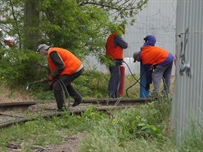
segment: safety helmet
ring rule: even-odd
[[[134,62],[138,61],[137,60],[137,56],[138,57],[140,52],[136,52],[133,54]]]
[[[40,44],[38,47],[37,52],[39,52],[43,50],[47,50],[52,46],[49,46],[45,44]]]

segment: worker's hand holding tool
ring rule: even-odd
[[[48,77],[44,79],[46,82],[51,82],[49,89],[49,90],[53,90],[53,85],[55,82],[56,81],[54,75],[51,73]]]
[[[48,82],[48,79],[47,78],[43,78],[45,79],[37,80],[33,82],[28,83],[28,85],[26,87],[26,91],[30,90],[29,89],[30,84],[32,84],[44,82]]]
[[[53,81],[54,77],[53,74],[50,74],[46,79],[45,77],[45,81]]]
[[[53,80],[50,85],[49,88],[49,90],[53,90],[53,86],[56,80]]]

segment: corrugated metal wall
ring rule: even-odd
[[[141,71],[139,70],[140,66],[139,63],[133,63],[133,61],[132,56],[135,51],[139,51],[140,47],[144,44],[143,38],[147,35],[152,34],[157,38],[157,42],[156,45],[164,48],[175,54],[175,30],[176,0],[149,0],[148,6],[141,11],[137,16],[135,16],[136,21],[134,25],[132,26],[126,26],[126,33],[123,37],[128,43],[129,44],[129,48],[125,50],[125,60],[129,67],[133,74],[134,73],[138,73]],[[100,71],[108,72],[108,69],[104,66],[99,64],[94,57],[88,57],[88,59],[93,66],[94,66]],[[130,72],[126,65],[126,74],[130,74]],[[175,73],[173,69],[173,74]]]
[[[203,125],[202,121],[202,117],[203,87],[203,66],[202,68],[203,62],[203,29],[203,0],[177,0],[177,7],[176,30],[176,44],[177,64],[175,74],[176,78],[175,89],[173,98],[172,105],[171,126],[175,128],[176,138],[177,143],[180,144],[180,142],[184,137],[184,132],[190,124],[189,122],[191,118],[195,119],[199,125]]]

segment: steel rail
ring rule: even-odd
[[[117,109],[121,108],[132,107],[132,105],[140,104],[144,104],[152,101],[150,100],[152,99],[144,98],[119,98],[113,99],[105,98],[107,99],[102,98],[100,99],[87,99],[83,101],[82,106],[84,103],[84,107],[81,108],[85,108],[85,104],[97,104],[103,106],[95,108],[99,111],[103,111],[104,112],[113,109]],[[11,115],[9,114],[0,113],[0,115],[5,116],[14,117],[18,118],[17,119],[4,122],[0,123],[0,128],[4,128],[9,126],[25,122],[37,119],[40,117],[46,118],[55,116],[59,116],[64,112],[59,112],[55,111],[52,113],[47,113],[41,114],[38,116],[28,117]],[[54,100],[41,100],[36,101],[14,102],[0,103],[0,111],[12,110],[13,109],[17,107],[20,108],[27,108],[32,105],[40,104],[52,101],[55,102]],[[67,113],[68,112],[71,114],[80,114],[86,110],[87,109],[78,109],[80,110],[74,109],[68,109]]]
[[[84,103],[99,104],[104,105],[127,104],[133,104],[142,103],[140,104],[149,102],[152,100],[149,98],[118,98],[114,99],[106,98],[107,99],[103,98],[99,99],[99,98],[97,99],[86,99],[82,102]],[[32,105],[38,104],[39,103],[43,103],[52,101],[55,102],[54,100],[36,100],[34,101],[15,102],[6,102],[0,103],[0,111],[8,108],[24,107],[28,107]]]
[[[35,105],[37,103],[33,101],[29,101],[27,102],[4,102],[0,103],[0,111],[5,111],[6,109],[19,107],[22,108],[26,108],[32,105]]]
[[[86,99],[82,102],[84,103],[99,104],[113,105],[118,104],[116,105],[121,104],[140,104],[147,103],[152,101],[152,99],[148,98],[119,98],[111,99],[107,98],[107,99],[102,98],[100,99]],[[119,100],[119,104],[118,102]]]
[[[49,117],[59,116],[66,112],[68,112],[70,114],[74,114],[79,115],[84,112],[85,112],[86,109],[84,108],[82,109],[77,109],[61,112],[55,111],[57,112],[49,113],[41,114],[37,116],[32,117],[28,117],[20,118],[16,120],[7,121],[7,122],[0,123],[0,129],[11,126],[17,124],[25,123],[26,122],[35,120],[39,118],[51,118]],[[111,110],[121,109],[126,108],[133,107],[131,106],[127,106],[123,107],[125,106],[119,107],[120,106],[114,107],[116,106],[109,106],[107,107],[97,107],[96,110],[98,111],[107,112]]]

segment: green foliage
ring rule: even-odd
[[[70,113],[66,112],[60,117],[54,117],[47,120],[40,118],[34,121],[30,121],[25,123],[26,124],[12,126],[12,127],[1,130],[0,147],[0,151],[4,150],[6,149],[6,145],[15,141],[16,144],[20,144],[23,142],[26,144],[21,146],[22,149],[26,149],[27,151],[31,149],[32,145],[36,145],[45,146],[49,144],[61,144],[62,140],[63,137],[66,136],[74,134],[75,132],[82,131],[90,129],[95,125],[101,120],[104,118],[108,118],[106,117],[108,116],[103,113],[98,112],[95,108],[91,107],[88,110],[83,113],[81,117],[79,117],[75,115],[70,115]]]
[[[161,130],[160,126],[157,126],[155,122],[150,121],[150,116],[152,109],[150,110],[150,114],[142,113],[147,111],[141,108],[143,107],[141,107],[136,110],[132,109],[131,109],[124,111],[117,115],[116,117],[112,122],[120,131],[120,129],[122,130],[122,134],[119,135],[125,136],[120,139],[128,139],[142,137],[146,138],[153,137],[159,137],[161,132]],[[146,109],[149,107],[145,105],[146,106],[142,106]]]
[[[46,36],[41,38],[41,42],[46,42],[55,46],[66,48],[73,52],[78,56],[82,58],[92,52],[97,53],[101,51],[101,48],[104,48],[106,36],[107,32],[105,27],[108,23],[108,13],[101,8],[94,7],[93,5],[82,6],[78,6],[77,2],[73,0],[65,1],[61,1],[59,4],[58,1],[44,1],[39,5],[38,10],[44,12],[41,20],[43,20],[39,26],[40,32],[45,34]],[[56,9],[57,7],[57,11],[55,11]]]
[[[107,152],[105,151],[119,152],[123,152],[155,151],[159,152],[166,151],[170,151],[172,150],[176,151],[174,145],[170,139],[165,137],[161,135],[161,129],[155,125],[151,124],[147,121],[147,117],[143,114],[147,111],[143,109],[142,114],[138,106],[137,108],[132,108],[123,110],[116,114],[112,120],[108,119],[104,119],[96,126],[94,128],[85,138],[81,144],[79,152],[90,150],[89,151]],[[149,105],[145,105],[146,108]]]
[[[0,14],[3,14],[4,18],[5,19],[0,20],[0,28],[3,32],[3,36],[4,38],[9,36],[10,37],[15,37],[15,40],[18,45],[19,48],[23,47],[22,46],[21,40],[24,38],[22,38],[23,32],[23,21],[24,17],[23,12],[23,6],[25,1],[23,0],[11,0],[13,1],[2,0],[0,3]]]
[[[54,94],[52,90],[46,90],[49,88],[49,84],[40,84],[38,85],[34,85],[30,87],[32,87],[31,90],[29,90],[31,96],[36,99],[43,100],[55,100]]]
[[[130,75],[126,75],[125,78],[125,97],[128,98],[139,98],[140,96],[140,88],[139,79],[140,75],[136,75],[132,74]]]
[[[38,44],[41,43],[49,43],[48,44],[68,49],[81,58],[83,58],[89,54],[93,54],[98,57],[102,54],[103,56],[106,37],[110,32],[118,28],[118,24],[128,24],[128,22],[134,23],[134,16],[146,6],[148,0],[124,1],[125,2],[117,1],[110,1],[104,0],[100,1],[90,0],[89,1],[83,0],[64,0],[59,2],[56,0],[50,0],[36,1],[32,0],[28,1],[19,0],[10,2],[11,1],[1,0],[1,6],[0,13],[6,15],[5,20],[2,20],[0,28],[8,35],[15,37],[19,48],[27,47],[23,49],[36,50]],[[35,8],[37,9],[30,9]]]
[[[82,122],[87,122],[88,121],[89,122],[93,120],[96,122],[102,120],[106,118],[108,118],[107,115],[101,112],[99,112],[95,109],[97,108],[91,107],[88,109],[83,113],[82,112],[81,119],[82,120],[84,121]]]
[[[163,98],[165,97],[161,98],[157,101],[153,101],[152,103],[149,103],[149,105],[146,110],[148,112],[146,113],[148,117],[150,122],[152,123],[156,123],[157,125],[160,124],[167,119],[168,119],[169,116],[171,111],[171,99],[169,98]],[[144,110],[147,107],[143,107]]]
[[[187,152],[194,151],[198,152],[202,151],[203,147],[202,140],[203,142],[203,132],[202,128],[203,128],[201,124],[194,119],[196,118],[190,118],[189,121],[188,126],[186,130],[182,131],[182,137],[180,137],[184,140],[178,141],[176,142],[179,144],[180,150],[182,152]]]
[[[120,152],[130,152],[151,151],[156,151],[160,152],[165,151],[177,151],[173,142],[167,137],[161,134],[164,128],[163,125],[160,125],[160,119],[156,120],[156,118],[159,118],[159,110],[156,110],[155,103],[149,103],[151,104],[144,105],[134,108],[125,109],[114,115],[112,119],[105,119],[101,120],[97,126],[95,126],[82,142],[81,147],[79,151],[96,151],[101,152],[105,151]],[[164,111],[167,107],[162,106],[162,111]],[[152,121],[150,116],[155,117]]]
[[[64,113],[66,114],[62,115],[62,117],[53,117],[52,120],[59,129],[65,128],[70,129],[74,127],[75,127],[81,123],[78,117],[74,115],[70,115],[69,113]]]
[[[97,70],[85,70],[83,74],[78,78],[74,81],[74,86],[78,89],[81,94],[87,98],[99,98],[106,97],[107,95],[107,87],[109,76],[110,75],[105,75],[104,73],[96,71]]]
[[[0,50],[2,52],[3,56],[0,62],[1,65],[0,70],[0,81],[4,83],[13,88],[22,88],[26,89],[26,85],[30,89],[26,92],[31,94],[35,98],[43,100],[54,99],[53,92],[48,90],[50,84],[46,82],[42,83],[43,82],[37,83],[31,83],[40,80],[47,77],[48,73],[47,60],[39,55],[38,53],[31,51],[23,51],[16,49],[10,49],[8,50]],[[101,72],[99,72],[95,69],[89,70],[85,69],[84,73],[79,77],[72,83],[79,92],[86,98],[99,98],[107,96],[107,87],[109,76]]]
[[[6,145],[14,142],[22,145],[22,149],[26,151],[31,151],[32,145],[39,145],[44,146],[52,144],[61,144],[64,137],[69,136],[78,132],[86,132],[86,136],[83,141],[80,147],[80,151],[95,151],[102,152],[106,151],[117,152],[129,152],[152,151],[162,152],[177,151],[175,147],[173,142],[168,138],[162,135],[161,132],[164,128],[159,126],[160,120],[153,119],[153,121],[149,118],[149,114],[156,118],[159,118],[159,110],[156,111],[156,107],[155,104],[162,104],[160,103],[152,103],[141,106],[137,106],[135,109],[134,107],[117,112],[119,113],[114,113],[111,118],[105,114],[97,111],[94,107],[90,106],[81,116],[71,115],[66,111],[62,116],[50,118],[47,120],[40,118],[38,120],[26,122],[25,124],[13,126],[9,128],[3,129],[1,131],[0,146],[0,150],[6,150]],[[162,110],[164,111],[164,105]],[[21,144],[23,141],[24,145]]]
[[[80,58],[83,59],[89,54],[96,56],[100,61],[108,66],[112,63],[104,55],[106,37],[112,31],[118,31],[120,23],[128,25],[129,17],[133,17],[144,7],[148,0],[138,0],[136,2],[127,1],[123,2],[117,1],[98,1],[92,0],[88,1],[84,0],[66,0],[58,2],[57,0],[50,0],[36,1],[32,0],[28,1],[18,0],[11,1],[2,0],[0,3],[0,13],[5,15],[4,20],[1,20],[0,28],[2,32],[0,37],[2,41],[4,37],[9,36],[15,37],[16,45],[8,50],[0,50],[0,58],[2,58],[1,65],[3,65],[0,69],[1,74],[0,76],[1,80],[11,85],[23,85],[35,80],[43,78],[47,75],[46,63],[42,59],[29,50],[35,51],[39,43],[47,43],[47,44],[68,49]],[[46,86],[39,84],[33,86],[33,90],[39,88],[45,88]],[[104,93],[99,94],[102,90],[95,91],[94,93],[100,98]],[[84,94],[90,94],[85,92],[85,84],[83,90]],[[43,97],[43,93],[38,96]],[[7,56],[3,57],[6,52]],[[47,95],[50,99],[51,96]],[[93,94],[89,95],[93,97]],[[30,9],[35,8],[37,9]]]
[[[47,73],[47,69],[45,68],[43,68],[43,63],[45,66],[45,63],[37,53],[31,51],[27,51],[26,53],[17,49],[11,49],[7,50],[0,50],[2,51],[4,55],[0,61],[1,66],[0,69],[0,76],[2,80],[8,84],[13,86],[14,87],[20,85],[24,85],[30,81],[35,81],[36,79],[40,79]]]

